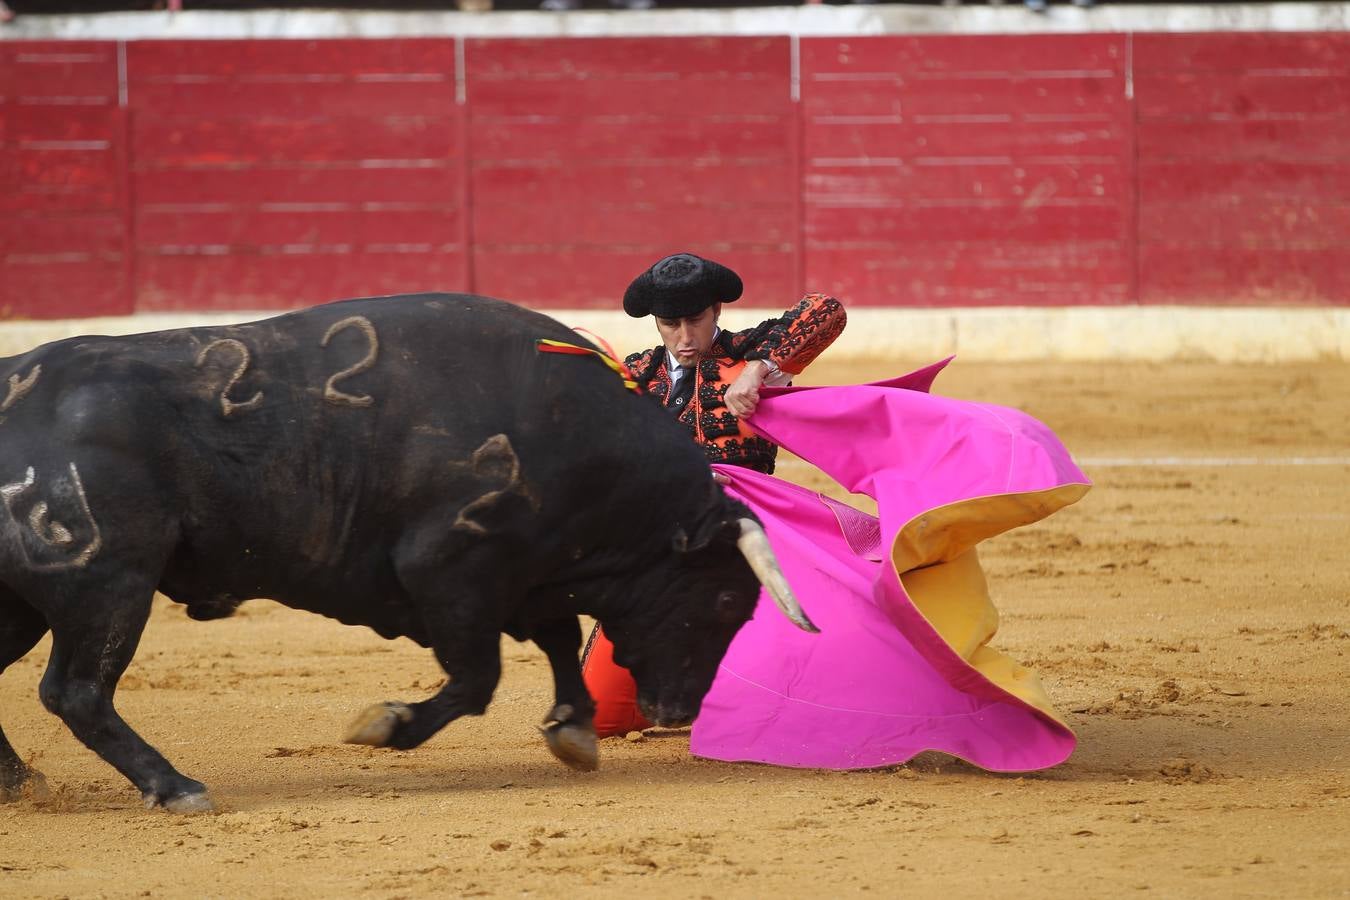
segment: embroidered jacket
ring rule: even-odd
[[[838,300],[822,294],[809,294],[780,317],[764,321],[756,327],[737,332],[720,331],[708,355],[698,361],[693,370],[683,377],[695,379],[691,400],[676,416],[704,448],[710,462],[740,465],[768,474],[774,471],[777,446],[755,434],[725,407],[724,394],[750,360],[766,360],[792,375],[800,374],[844,329],[847,314]],[[629,355],[625,361],[640,387],[665,405],[670,401],[672,383],[665,346]]]

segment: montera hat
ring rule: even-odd
[[[626,290],[623,299],[623,308],[628,315],[638,318],[651,314],[663,318],[679,318],[696,315],[715,303],[730,303],[741,297],[743,290],[742,280],[734,271],[716,262],[688,253],[679,253],[660,260],[636,278]]]

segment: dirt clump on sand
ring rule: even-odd
[[[1350,365],[1281,366],[957,364],[937,380],[937,393],[1022,407],[1054,428],[1097,484],[1083,501],[1041,523],[986,541],[981,554],[1003,621],[994,645],[1036,670],[1081,742],[1068,762],[1045,772],[999,776],[932,752],[890,769],[850,773],[721,763],[690,757],[686,730],[601,741],[601,771],[573,773],[552,759],[535,727],[552,701],[548,665],[536,649],[504,639],[505,675],[487,716],[456,722],[419,750],[400,752],[340,744],[346,722],[372,701],[425,697],[443,678],[426,650],[259,600],[229,619],[198,624],[162,597],[117,699],[122,714],[185,773],[208,783],[220,812],[196,817],[144,811],[135,790],[42,709],[36,696],[49,639],[0,677],[0,725],[49,786],[0,807],[0,897],[246,896],[657,896],[986,895],[1335,896],[1350,887],[1350,714],[1345,677],[1350,668],[1350,414]],[[905,363],[820,361],[804,383],[875,381],[907,370]],[[803,462],[784,459],[782,476],[841,498],[842,492]]]

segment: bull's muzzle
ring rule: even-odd
[[[646,702],[639,696],[638,701],[639,712],[650,722],[664,728],[678,728],[691,725],[694,720],[695,716],[684,708],[672,708],[665,704],[658,703],[654,704]]]
[[[811,621],[804,612],[792,591],[781,569],[763,528],[751,518],[740,518],[741,534],[736,543],[763,586],[767,590],[777,606],[798,628],[810,633],[819,633],[819,629]]]

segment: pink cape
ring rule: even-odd
[[[987,645],[998,624],[973,547],[982,539],[1043,517],[1082,496],[1090,484],[1048,427],[1011,408],[934,396],[926,392],[947,360],[905,376],[871,385],[766,389],[751,422],[755,430],[824,471],[848,490],[876,500],[877,518],[777,478],[737,467],[715,466],[732,480],[726,489],[759,514],[780,562],[802,605],[822,634],[799,632],[763,594],[755,614],[730,647],[691,734],[691,751],[697,756],[795,766],[849,769],[899,764],[928,749],[946,752],[993,771],[1023,771],[1056,765],[1071,754],[1076,738],[1054,711],[1034,675]]]

